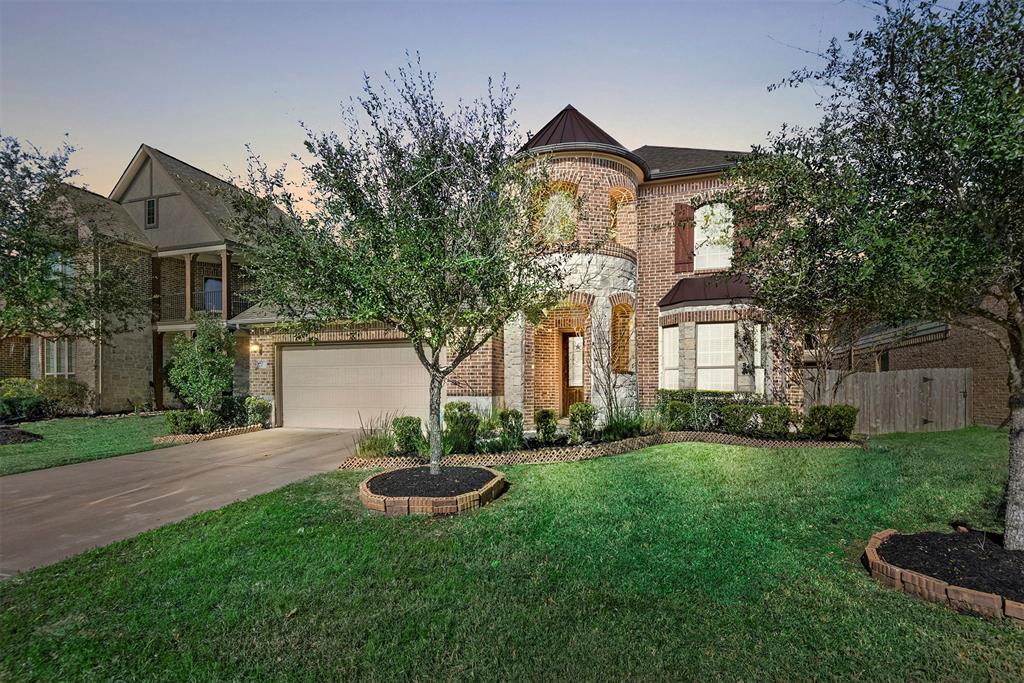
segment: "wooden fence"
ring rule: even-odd
[[[958,429],[972,424],[972,370],[968,368],[944,368],[892,371],[875,373],[859,372],[846,376],[839,385],[834,402],[853,405],[860,409],[855,431],[867,434],[876,434],[892,432],[926,432]],[[824,402],[828,402],[831,392],[840,373],[829,370]],[[813,405],[813,382],[809,378],[806,388],[807,406]]]

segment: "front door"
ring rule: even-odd
[[[561,416],[567,416],[570,405],[584,401],[584,337],[574,333],[562,333],[562,371]]]

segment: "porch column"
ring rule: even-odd
[[[230,312],[230,266],[231,252],[226,249],[222,252],[221,259],[221,280],[222,300],[221,304],[223,321],[227,321],[231,317]]]
[[[184,320],[192,320],[192,309],[193,287],[192,267],[196,256],[192,254],[187,254],[185,260],[185,283]]]

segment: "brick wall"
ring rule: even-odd
[[[636,310],[637,373],[640,404],[646,407],[653,404],[658,386],[658,352],[659,310],[657,303],[684,274],[674,273],[674,210],[677,203],[685,202],[697,194],[724,187],[717,174],[693,179],[641,185],[638,192],[637,207],[638,238],[637,265],[638,294]]]
[[[577,218],[576,238],[587,243],[599,243],[608,240],[612,224],[612,210],[613,196],[618,198],[616,229],[618,243],[632,250],[637,249],[636,213],[635,198],[637,190],[637,177],[632,169],[624,163],[596,155],[555,155],[551,160],[550,172],[552,177],[569,182],[577,186],[581,202],[580,213]]]
[[[30,341],[28,337],[15,337],[0,342],[0,379],[11,377],[30,377]]]
[[[888,351],[890,370],[903,370],[937,368],[972,368],[973,398],[972,407],[973,417],[975,424],[1002,425],[1009,415],[1008,360],[997,342],[983,333],[961,327],[951,326],[944,337],[916,344],[912,338]],[[865,354],[858,357],[858,367],[866,371],[874,370],[874,354]]]
[[[102,348],[102,359],[99,370],[101,374],[100,392],[97,398],[97,409],[102,412],[114,412],[125,411],[151,402],[154,398],[151,384],[153,375],[152,329],[149,323],[149,317],[138,320],[139,329],[113,336]],[[136,251],[132,265],[132,279],[146,288],[148,294],[152,280],[152,259],[148,252]]]
[[[504,393],[503,334],[500,332],[483,344],[480,348],[461,363],[449,377],[447,391],[448,397],[501,397]]]

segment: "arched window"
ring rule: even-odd
[[[575,237],[577,213],[577,187],[571,183],[563,181],[555,181],[543,190],[542,198],[543,204],[539,223],[539,232],[547,242],[571,241]]]
[[[632,340],[633,334],[633,307],[625,302],[613,306],[611,319],[612,359],[612,367],[614,372],[621,373],[633,372],[635,368]]]
[[[733,213],[726,204],[718,203],[701,206],[694,212],[694,270],[723,270],[730,268],[733,251],[732,236]]]
[[[622,187],[614,187],[609,190],[610,212],[610,217],[609,240],[618,242],[620,234],[620,218],[623,208],[633,201],[633,194],[629,189]]]

